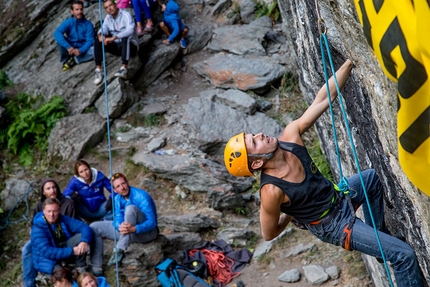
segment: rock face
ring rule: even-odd
[[[327,35],[334,63],[337,69],[346,58],[354,60],[355,66],[343,92],[346,109],[354,143],[356,147],[361,169],[375,168],[385,188],[386,222],[392,234],[401,234],[414,249],[418,257],[423,274],[429,281],[430,249],[429,241],[430,229],[428,222],[430,217],[428,197],[419,191],[408,181],[399,164],[397,152],[396,118],[397,104],[397,90],[395,84],[387,79],[383,73],[366,40],[355,13],[355,7],[351,1],[328,1],[319,1],[321,14],[328,29]],[[306,99],[309,104],[323,83],[323,71],[319,46],[318,17],[314,0],[278,1],[284,23],[284,30],[293,43],[299,69],[301,87]],[[356,172],[355,163],[350,149],[345,127],[341,122],[339,105],[335,105],[336,121],[344,175],[349,176]],[[337,181],[339,177],[335,150],[328,112],[315,123],[326,154],[333,168]],[[383,267],[370,258],[364,258],[371,267],[368,269],[376,286],[389,286]]]

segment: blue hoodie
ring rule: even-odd
[[[77,19],[72,16],[66,20],[58,27],[54,33],[54,37],[58,44],[68,50],[71,47],[78,48],[81,53],[82,54],[86,53],[91,46],[92,48],[94,41],[94,28],[91,22],[85,18],[81,19]]]
[[[33,254],[33,261],[36,270],[47,274],[51,274],[57,261],[67,259],[74,255],[73,251],[73,247],[68,247],[60,248],[56,246],[54,239],[49,229],[48,224],[43,217],[43,212],[40,212],[35,215],[31,232],[31,239]],[[85,242],[89,244],[93,238],[93,231],[88,225],[81,221],[64,215],[60,215],[59,222],[67,240],[74,236],[76,234],[81,233],[81,242]],[[54,229],[57,227],[53,223],[52,228]]]
[[[178,14],[179,10],[179,5],[173,0],[169,0],[166,4],[166,8],[164,12],[164,20],[166,24],[172,28],[171,34],[168,38],[169,42],[173,42],[178,35],[186,26],[183,24],[181,19]]]
[[[92,182],[88,185],[83,178],[75,176],[72,177],[68,185],[62,194],[69,197],[73,192],[77,192],[81,197],[84,200],[85,204],[90,212],[97,211],[100,207],[106,200],[104,193],[104,187],[110,192],[112,192],[111,184],[109,180],[102,172],[98,171],[94,168],[91,168],[92,178]]]

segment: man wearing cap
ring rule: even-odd
[[[112,176],[112,186],[115,193],[113,198],[114,204],[114,221],[105,221],[93,222],[90,226],[93,230],[96,236],[96,245],[103,246],[102,237],[113,240],[115,235],[118,240],[114,252],[107,265],[113,265],[120,262],[123,259],[125,251],[131,243],[146,243],[155,240],[158,234],[156,206],[150,194],[144,190],[130,186],[124,174],[117,173]]]
[[[39,212],[43,210],[42,206],[45,199],[50,198],[55,198],[59,200],[61,205],[60,210],[60,214],[75,218],[76,214],[73,201],[62,194],[60,189],[56,181],[51,178],[46,178],[42,180],[40,188],[40,199],[37,204],[34,210],[33,217]],[[32,254],[31,239],[22,247],[22,263],[23,275],[24,287],[35,287],[35,281],[37,273],[34,267]]]
[[[232,137],[227,143],[224,153],[225,166],[231,174],[237,176],[252,176],[255,171],[261,170],[260,187],[261,206],[260,219],[262,233],[264,240],[271,240],[279,235],[293,219],[304,225],[322,241],[341,246],[347,250],[355,250],[381,259],[381,254],[367,204],[363,205],[365,224],[360,218],[356,218],[354,208],[360,207],[366,200],[364,189],[361,183],[361,177],[368,195],[370,207],[375,220],[376,230],[385,231],[384,216],[383,188],[378,176],[372,169],[362,172],[361,176],[355,175],[345,180],[350,196],[338,193],[339,188],[324,177],[319,171],[307,152],[302,136],[329,107],[327,90],[324,84],[317,94],[314,101],[300,118],[288,124],[279,139],[262,134],[248,134],[242,133]],[[422,286],[420,270],[414,251],[408,244],[383,232],[378,232],[386,258],[391,262],[398,286]],[[340,88],[344,87],[352,68],[352,62],[348,59],[337,71],[336,76]],[[338,97],[333,76],[329,81],[330,98],[333,102]]]

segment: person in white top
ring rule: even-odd
[[[104,50],[116,56],[121,56],[122,60],[122,65],[118,72],[115,73],[115,76],[125,79],[127,78],[127,65],[130,57],[135,55],[138,50],[139,44],[138,46],[137,36],[134,31],[135,25],[133,18],[127,11],[118,8],[115,2],[111,0],[106,0],[103,5],[108,15],[106,16],[102,27],[98,32],[97,38],[94,43],[94,57],[96,66],[94,83],[97,85],[101,83],[103,79],[103,75],[101,69],[101,65],[103,57],[102,52],[102,44],[104,44]]]

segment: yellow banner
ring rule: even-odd
[[[426,0],[354,0],[358,16],[369,44],[372,48],[386,75],[398,84],[398,146],[400,163],[405,173],[413,184],[419,189],[430,196],[430,82],[429,78],[430,72],[430,3]]]

